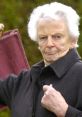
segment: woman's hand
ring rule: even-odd
[[[68,104],[66,102],[64,98],[59,91],[58,91],[51,86],[53,85],[45,85],[43,86],[44,96],[42,98],[41,103],[43,107],[56,114],[57,116],[58,117],[65,117],[66,112],[68,108]]]
[[[1,38],[4,28],[4,26],[1,22],[0,24],[0,36]]]

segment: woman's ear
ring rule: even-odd
[[[38,46],[39,51],[40,49],[40,47]]]
[[[71,41],[71,48],[76,48],[78,46],[77,41],[78,43],[78,39],[76,38],[72,38]]]

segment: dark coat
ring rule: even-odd
[[[46,67],[44,67],[44,63],[42,62],[39,63],[32,66],[32,68],[28,71],[24,71],[21,73],[20,73],[18,77],[14,75],[11,75],[8,79],[4,81],[0,81],[0,97],[1,103],[4,103],[8,105],[11,110],[12,114],[12,117],[34,117],[35,114],[35,117],[57,117],[51,112],[50,112],[41,106],[41,102],[40,102],[43,95],[43,93],[42,86],[45,84],[53,84],[53,88],[54,87],[59,91],[60,91],[63,96],[68,104],[69,106],[65,117],[82,117],[82,62],[76,50],[74,49],[73,49],[69,51],[66,56],[63,57]]]

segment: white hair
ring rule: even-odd
[[[47,4],[40,6],[39,6],[33,10],[33,12],[31,14],[28,24],[27,29],[28,27],[28,32],[29,36],[32,40],[37,41],[37,25],[38,21],[42,18],[49,17],[53,19],[56,19],[56,21],[59,17],[60,19],[64,18],[67,22],[68,28],[71,36],[75,37],[75,39],[78,39],[80,33],[79,32],[79,22],[80,18],[76,11],[72,8],[71,7],[57,2],[52,2],[54,3]]]

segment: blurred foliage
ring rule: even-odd
[[[5,27],[5,31],[12,30],[10,29],[18,28],[20,32],[22,40],[26,54],[27,57],[30,65],[31,65],[35,63],[41,59],[42,58],[40,53],[37,48],[37,44],[29,39],[27,32],[27,25],[30,14],[32,12],[33,8],[37,7],[39,5],[43,5],[41,4],[47,3],[54,2],[55,0],[5,0],[1,0],[0,5],[0,22],[4,23]],[[81,40],[82,36],[82,0],[56,0],[59,2],[72,6],[77,11],[81,18],[80,22],[81,22],[80,28],[80,32],[81,34],[79,38],[79,46],[78,50],[81,56],[82,56],[82,48],[81,43],[82,45],[82,38]],[[9,117],[9,113],[10,113],[8,109],[4,109],[3,111],[0,111],[0,117]]]
[[[0,110],[0,117],[11,117],[10,114],[10,110],[7,108],[2,109],[4,110]]]

